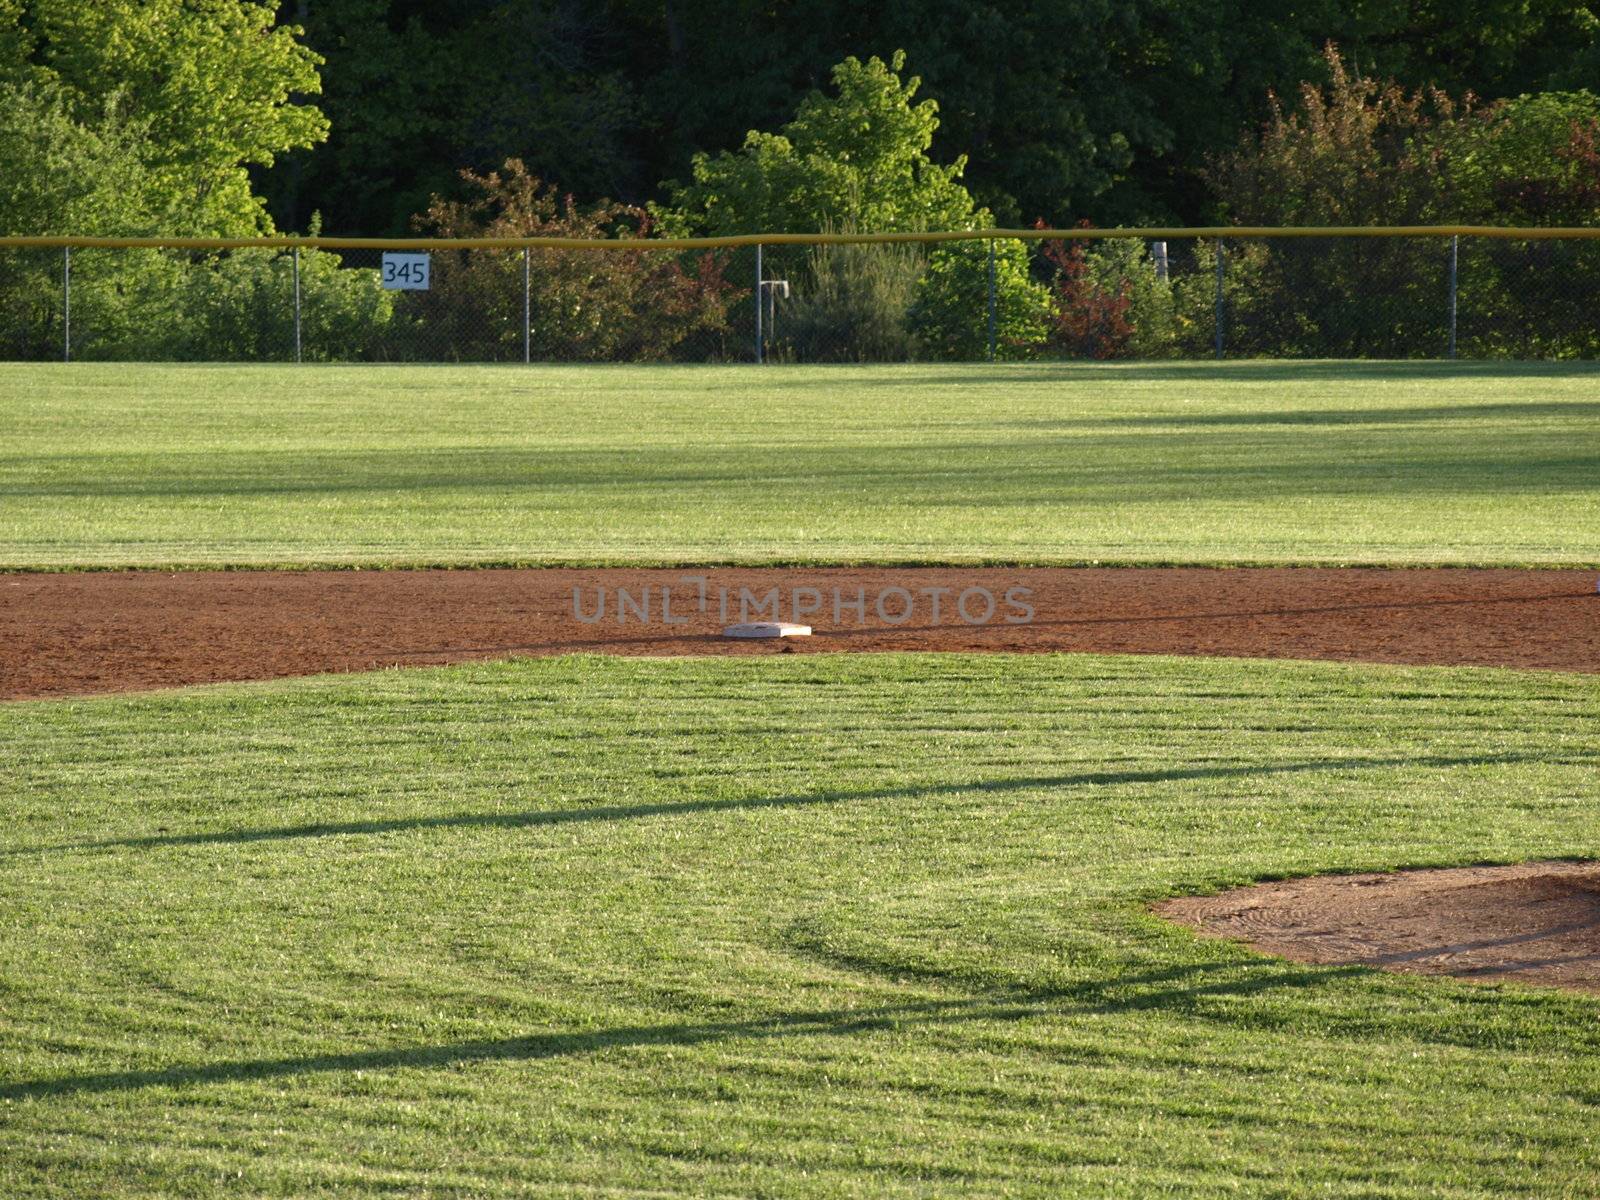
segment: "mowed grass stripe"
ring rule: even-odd
[[[1600,565],[1600,377],[1594,364],[1242,363],[782,367],[391,367],[0,365],[0,567],[617,563],[1272,562]]]
[[[1143,905],[1166,894],[1305,872],[1600,854],[1600,696],[1587,676],[1147,657],[810,656],[753,660],[554,659],[0,707],[7,776],[0,855],[0,1193],[8,1195],[687,1195],[1284,1195],[1484,1196],[1584,1194],[1600,1168],[1600,999],[1276,962],[1160,924]]]

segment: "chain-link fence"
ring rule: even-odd
[[[444,242],[400,249],[256,246],[244,248],[0,245],[0,357],[8,360],[317,362],[868,362],[1237,357],[1312,358],[1600,358],[1600,241],[1519,231],[1519,236],[1240,236],[976,237],[938,241],[745,245],[473,248]]]

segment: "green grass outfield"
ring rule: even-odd
[[[87,364],[0,365],[0,567],[557,563],[1328,563],[1600,565],[1600,369],[1594,365],[1250,363],[797,367],[202,367]]]
[[[1600,1174],[1600,998],[1276,962],[1160,923],[1143,910],[1156,897],[1288,873],[1599,854],[1600,691],[1591,676],[1238,661],[1035,656],[802,656],[731,660],[553,659],[0,707],[5,819],[0,828],[0,1196],[1148,1196],[1591,1197]]]

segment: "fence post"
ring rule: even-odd
[[[301,293],[299,246],[295,246],[292,250],[294,319],[294,361],[299,364],[302,360]]]
[[[763,278],[762,245],[758,243],[755,247],[756,287],[754,295],[755,301],[755,362],[760,365],[763,361],[763,306],[762,283]]]
[[[1453,360],[1457,357],[1458,268],[1458,235],[1452,235],[1450,246],[1449,279],[1449,328],[1448,357]]]
[[[71,246],[64,246],[63,254],[63,362],[71,362],[71,357]]]
[[[1222,359],[1224,352],[1224,283],[1225,257],[1224,242],[1218,238],[1216,253],[1216,283],[1214,309],[1215,333],[1215,359]]]
[[[523,317],[522,321],[523,343],[523,361],[525,365],[531,362],[531,276],[530,247],[524,246],[522,250],[523,286]]]
[[[987,341],[988,361],[992,363],[995,359],[996,351],[997,314],[996,301],[996,262],[995,239],[990,238],[988,244],[987,285]]]

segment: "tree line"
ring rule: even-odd
[[[460,170],[494,170],[511,156],[579,198],[639,205],[668,198],[671,181],[688,181],[694,156],[739,148],[750,130],[777,131],[847,56],[888,58],[898,49],[938,109],[931,160],[964,164],[963,185],[999,222],[1204,223],[1226,216],[1226,206],[1206,180],[1207,165],[1269,119],[1272,96],[1330,82],[1322,52],[1331,41],[1360,76],[1490,100],[1582,88],[1600,81],[1600,5],[1584,0],[925,0],[872,4],[838,0],[753,4],[728,0],[121,0],[0,0],[0,79],[32,74],[35,89],[7,123],[70,118],[86,128],[66,153],[150,158],[157,189],[184,190],[183,204],[241,216],[255,195],[276,228],[304,231],[316,213],[329,233],[402,234],[435,195],[463,196]],[[70,196],[44,198],[70,209]]]
[[[1600,100],[1583,85],[1600,78],[1600,16],[1573,0],[1374,0],[1286,5],[1223,0],[1061,0],[1057,3],[773,4],[528,0],[0,0],[0,233],[240,235],[270,232],[622,235],[1143,223],[1357,224],[1451,222],[1589,224],[1600,218]],[[668,358],[723,337],[730,307],[749,300],[715,256],[691,260],[652,253],[609,256],[604,272],[554,256],[541,263],[530,331],[522,327],[519,270],[491,258],[444,262],[432,296],[394,297],[332,255],[307,258],[329,344],[370,357],[399,353],[396,331],[456,329],[448,343],[464,356],[503,357],[536,335],[562,356]],[[995,264],[1000,354],[1190,354],[1211,338],[1210,248],[1196,247],[1188,276],[1153,275],[1139,245],[1003,247]],[[984,351],[988,263],[982,246],[953,244],[935,249],[779,252],[798,288],[784,325],[796,354],[812,358],[970,357]],[[204,355],[243,335],[278,345],[289,265],[268,254],[181,256],[85,256],[80,292],[106,354]],[[1345,246],[1311,258],[1255,247],[1233,261],[1230,305],[1262,353],[1329,353],[1328,317],[1344,315],[1349,353],[1407,352],[1441,267]],[[31,346],[49,344],[55,304],[43,261],[13,265],[0,289],[0,317]],[[1472,277],[1484,300],[1517,307],[1487,265]],[[1570,254],[1542,267],[1552,297],[1574,276]],[[1373,296],[1419,300],[1393,316]],[[1309,296],[1321,325],[1304,328]],[[1554,352],[1591,353],[1590,339]]]
[[[305,27],[304,42],[324,58],[320,104],[332,127],[327,142],[265,172],[261,183],[281,224],[299,229],[316,208],[330,231],[399,232],[433,194],[451,192],[459,168],[492,169],[511,156],[583,199],[609,198],[633,204],[664,199],[666,181],[687,179],[693,155],[737,148],[750,130],[776,131],[846,56],[888,58],[898,49],[939,110],[931,157],[940,164],[966,160],[964,181],[976,201],[1003,223],[1203,223],[1222,215],[1202,175],[1210,157],[1228,150],[1269,116],[1269,94],[1291,95],[1302,82],[1328,83],[1322,50],[1331,41],[1362,75],[1494,99],[1547,90],[1570,90],[1600,81],[1600,6],[1581,0],[918,0],[866,5],[854,0],[326,0],[282,0],[278,17]]]

